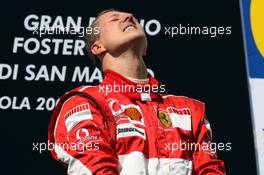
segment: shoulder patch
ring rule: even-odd
[[[91,120],[93,119],[92,114],[91,112],[89,103],[85,103],[75,107],[66,113],[64,117],[65,119],[65,124],[68,132],[75,126],[79,123],[84,120]]]

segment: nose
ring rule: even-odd
[[[133,14],[129,13],[124,13],[123,18],[123,22],[128,22],[126,21],[134,22],[133,19]]]

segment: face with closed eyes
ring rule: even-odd
[[[93,54],[97,55],[103,52],[107,52],[114,56],[119,54],[129,49],[133,49],[137,52],[139,56],[144,56],[147,46],[147,41],[145,33],[143,29],[137,20],[132,14],[124,12],[115,11],[111,11],[104,14],[99,17],[98,20],[100,32],[100,36],[98,40],[96,40],[94,44],[98,50],[92,48]]]

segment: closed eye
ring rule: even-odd
[[[109,21],[118,21],[120,19],[118,18],[113,18]]]

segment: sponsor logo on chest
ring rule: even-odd
[[[165,109],[158,109],[158,116],[159,120],[164,127],[167,128],[180,128],[184,130],[190,131],[192,130],[191,121],[191,110],[188,108],[182,108],[168,107]]]

